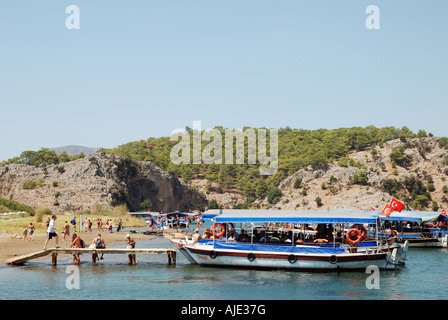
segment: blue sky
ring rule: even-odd
[[[249,126],[273,128],[287,127],[310,129],[361,126],[406,126],[415,131],[423,129],[437,136],[448,136],[447,120],[448,116],[448,18],[448,2],[444,0],[413,1],[351,0],[275,0],[258,0],[60,1],[27,1],[3,0],[0,4],[0,161],[19,155],[22,151],[73,144],[95,147],[114,147],[121,144],[150,137],[169,136],[173,130],[193,125],[193,121],[200,120],[204,129],[220,125],[231,128]],[[73,4],[80,8],[80,30],[69,30],[65,27],[66,7]],[[373,4],[380,8],[380,30],[369,30],[365,27],[366,7]]]

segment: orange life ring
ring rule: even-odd
[[[223,224],[219,223],[215,223],[212,227],[212,231],[215,237],[219,237],[218,238],[224,235],[226,230],[225,226]],[[218,235],[217,228],[219,226],[221,227],[221,231]]]
[[[362,241],[363,237],[362,231],[360,229],[353,227],[347,232],[346,237],[351,246],[355,245]],[[352,240],[351,236],[356,237],[356,240]]]
[[[367,230],[365,228],[362,224],[356,224],[352,227],[355,228],[361,231],[361,240],[359,241],[363,241],[367,239]]]

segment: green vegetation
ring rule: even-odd
[[[302,188],[302,179],[298,178],[297,177],[294,183],[294,188],[297,189]]]
[[[393,150],[390,155],[390,157],[391,161],[397,164],[397,165],[405,167],[410,164],[411,160],[409,157],[404,154],[404,151],[405,149],[403,145],[397,149]]]
[[[29,213],[30,215],[34,215],[35,211],[34,209],[26,205],[18,203],[18,202],[12,200],[8,200],[3,198],[0,198],[0,206],[1,206],[8,209],[9,212],[19,212],[23,211]]]
[[[210,200],[208,205],[208,209],[220,209],[220,207],[218,203],[215,199],[211,199],[213,200]]]
[[[62,152],[58,156],[55,151],[47,148],[43,148],[38,151],[26,151],[22,152],[20,156],[1,162],[2,165],[10,164],[14,163],[32,165],[43,168],[49,165],[64,163],[86,157],[83,152],[77,155],[69,156],[66,152]]]
[[[151,210],[153,206],[152,202],[148,199],[145,200],[140,203],[140,211],[146,212]]]
[[[389,127],[379,128],[370,126],[364,127],[342,128],[329,130],[325,129],[314,130],[292,129],[288,127],[278,129],[279,166],[277,172],[270,176],[260,176],[259,171],[261,165],[258,161],[255,165],[248,165],[248,156],[247,139],[245,139],[244,158],[244,164],[207,164],[174,165],[170,159],[170,151],[179,141],[170,141],[170,137],[152,138],[128,143],[115,148],[101,150],[110,154],[121,155],[128,159],[139,161],[150,161],[187,182],[200,176],[219,185],[218,190],[222,192],[228,189],[236,189],[248,195],[257,197],[266,196],[269,190],[278,186],[281,181],[298,170],[311,165],[330,163],[336,160],[342,166],[352,166],[367,170],[359,161],[348,158],[349,151],[359,151],[364,150],[374,145],[379,145],[390,140],[399,138],[403,140],[407,138],[414,138],[418,136],[405,127],[401,128]],[[214,127],[225,137],[225,131],[224,127]],[[301,188],[301,181],[294,182],[294,188]],[[222,148],[222,155],[225,156],[225,139],[223,139]],[[202,152],[209,143],[203,141],[201,147]],[[190,148],[190,162],[193,162],[193,148]],[[365,183],[362,176],[358,183]],[[237,149],[234,144],[234,157]],[[191,128],[187,128],[188,132],[192,132]],[[192,143],[193,136],[191,133],[190,138]],[[267,142],[269,150],[269,137]],[[257,133],[259,129],[254,129]]]
[[[441,137],[439,140],[439,147],[442,148],[448,148],[448,138],[446,137]]]
[[[276,188],[272,188],[269,192],[267,198],[269,203],[274,204],[278,203],[283,195],[282,191],[280,189]]]
[[[397,180],[392,178],[393,179],[386,179],[382,180],[382,183],[385,190],[392,196],[397,197],[396,195],[399,187],[399,184]]]
[[[357,173],[353,174],[352,178],[352,182],[355,184],[366,185],[368,184],[368,176],[366,170],[361,170]]]
[[[233,164],[213,164],[208,165],[204,163],[175,165],[171,162],[170,153],[172,149],[179,141],[170,141],[170,137],[153,138],[132,142],[110,149],[100,150],[112,155],[118,155],[123,158],[110,161],[109,166],[116,165],[118,174],[116,187],[113,192],[112,206],[126,204],[127,190],[120,186],[119,182],[136,171],[136,161],[150,161],[170,173],[192,184],[194,179],[203,178],[207,179],[206,194],[212,189],[218,192],[237,190],[246,197],[247,203],[239,206],[247,206],[257,198],[268,196],[269,203],[274,204],[283,196],[278,188],[280,182],[292,174],[311,165],[318,165],[336,162],[341,167],[355,167],[360,170],[352,176],[352,184],[369,185],[367,173],[369,169],[359,161],[349,157],[349,152],[356,151],[369,150],[374,161],[381,161],[378,150],[388,141],[399,138],[405,144],[391,152],[389,156],[396,176],[399,172],[396,166],[405,167],[411,165],[411,159],[404,153],[407,147],[418,147],[422,157],[431,150],[424,139],[433,135],[422,130],[414,133],[406,127],[399,128],[391,127],[378,128],[373,126],[349,128],[308,130],[287,127],[278,129],[278,143],[279,167],[275,174],[268,176],[261,176],[259,170],[262,165],[259,161],[257,150],[248,150],[249,138],[244,138],[244,151],[243,164],[236,164],[236,155],[237,147],[233,145]],[[65,170],[63,164],[84,157],[82,153],[75,156],[70,156],[64,152],[58,155],[52,150],[44,148],[38,151],[25,151],[18,157],[3,162],[4,165],[18,163],[41,167],[48,173],[46,166],[51,165],[62,174]],[[428,180],[426,185],[420,180],[398,182],[394,179],[386,179],[382,185],[388,193],[397,197],[409,190],[410,200],[422,208],[431,206],[432,202],[430,191],[435,189],[433,182]],[[335,194],[340,190],[336,185],[337,179],[333,177],[328,181],[322,183],[321,188]],[[295,179],[293,186],[303,197],[307,194],[308,186],[299,179]],[[448,137],[439,138],[439,147],[448,149]],[[38,181],[30,181],[23,187],[32,189],[40,185]],[[209,141],[202,141],[201,151],[208,150]],[[248,159],[256,153],[256,164],[248,164]],[[225,130],[222,126],[214,128],[225,138]],[[226,147],[224,138],[222,144],[222,160],[224,160]],[[221,206],[215,201],[210,201],[209,208]],[[409,142],[408,138],[421,138],[418,143]],[[194,148],[190,148],[189,158],[192,163]],[[150,204],[143,201],[140,208],[149,208]],[[91,155],[89,162],[98,163],[98,159]],[[242,130],[253,129],[257,135],[259,129],[246,127]],[[269,155],[270,141],[269,136],[266,141]],[[386,170],[385,163],[380,163],[381,170]],[[52,186],[57,187],[59,182],[53,181]],[[444,168],[444,173],[448,176],[448,168]],[[186,128],[187,132],[193,132],[192,128]],[[444,160],[448,166],[448,156]],[[193,146],[193,134],[190,139]]]
[[[318,207],[321,207],[323,205],[322,200],[320,197],[316,197],[315,200],[316,203]]]
[[[42,179],[34,180],[30,180],[23,183],[23,189],[33,189],[37,187],[42,186],[45,182],[45,178],[40,178]]]

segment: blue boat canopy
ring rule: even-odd
[[[443,215],[439,212],[417,211],[404,211],[400,212],[392,212],[390,216],[386,217],[382,215],[379,216],[381,220],[396,221],[409,221],[423,223],[435,223],[436,221],[440,221],[447,220],[448,217]]]
[[[223,209],[221,210],[210,210],[205,213],[208,215],[215,215],[214,221],[218,223],[227,223],[231,222],[246,223],[266,222],[281,223],[295,223],[310,224],[329,223],[327,224],[342,223],[375,224],[377,217],[370,212],[358,211],[350,210],[338,212],[325,211],[321,210],[249,210],[227,209]]]

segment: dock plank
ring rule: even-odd
[[[30,260],[36,259],[52,254],[53,250],[51,249],[49,250],[44,250],[37,252],[19,256],[8,259],[6,261],[7,264],[22,264]]]
[[[75,253],[96,254],[129,254],[133,255],[138,254],[167,254],[171,260],[171,256],[175,256],[176,249],[172,248],[138,248],[130,249],[110,248],[102,249],[80,248],[59,248],[57,249],[50,249],[24,255],[12,258],[6,260],[6,263],[12,265],[19,265],[31,260],[41,258],[48,255],[59,254],[71,254]]]

